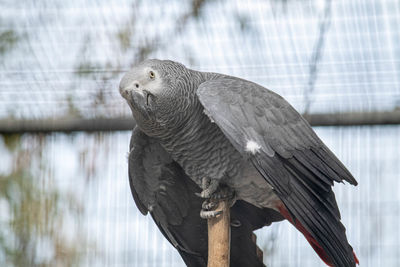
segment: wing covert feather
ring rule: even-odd
[[[352,175],[333,153],[327,148],[315,133],[309,124],[285,99],[273,92],[254,83],[233,77],[228,77],[204,82],[198,87],[197,94],[206,114],[214,121],[236,149],[245,157],[249,159],[260,173],[272,187],[294,219],[299,220],[304,227],[322,246],[336,266],[355,266],[355,260],[352,253],[352,249],[347,240],[344,227],[340,221],[340,213],[331,187],[334,181],[340,182],[344,180],[356,185],[356,181]],[[249,141],[256,142],[261,148],[256,151],[248,151],[247,146]]]

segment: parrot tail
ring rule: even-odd
[[[321,246],[304,227],[299,220],[293,220],[291,216],[286,208],[283,204],[278,205],[277,207],[279,211],[282,215],[284,217],[300,231],[305,237],[315,251],[324,262],[329,266],[334,267],[334,266],[330,258]],[[359,261],[353,250],[353,252],[354,258],[356,263],[359,264]]]

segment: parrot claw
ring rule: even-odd
[[[214,218],[220,216],[218,215],[222,214],[222,211],[209,211],[201,210],[200,213],[200,217],[204,219]]]
[[[214,210],[218,205],[218,203],[219,201],[215,199],[206,199],[202,204],[202,209],[200,212],[200,217],[204,219],[214,218],[218,216],[223,212]]]
[[[207,211],[212,210],[216,207],[218,203],[216,201],[206,200],[202,203],[202,209]]]

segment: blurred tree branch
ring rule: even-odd
[[[315,83],[317,79],[318,71],[318,64],[321,58],[324,44],[325,36],[327,30],[330,24],[331,14],[331,0],[326,0],[323,15],[320,21],[319,26],[319,31],[318,38],[314,46],[309,65],[309,77],[307,85],[304,91],[304,100],[305,104],[304,113],[308,115],[311,105],[312,101],[311,99],[311,95],[314,91]]]

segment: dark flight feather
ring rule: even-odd
[[[355,266],[356,259],[345,235],[345,229],[340,220],[340,215],[332,189],[333,182],[347,181],[351,184],[356,185],[356,180],[338,159],[321,141],[304,118],[284,99],[273,92],[254,83],[233,77],[228,77],[204,82],[198,87],[197,94],[208,115],[220,128],[225,135],[239,152],[250,160],[259,172],[274,189],[274,191],[282,201],[290,215],[289,219],[299,230],[303,228],[306,237],[320,255],[328,263],[337,266]],[[248,141],[254,141],[260,146],[260,150],[250,153],[246,148]]]

